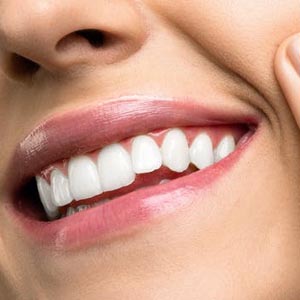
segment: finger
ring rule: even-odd
[[[300,129],[300,34],[296,34],[285,41],[283,43],[279,48],[275,60],[275,72],[278,80],[284,93],[291,110],[297,123]]]

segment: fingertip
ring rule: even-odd
[[[283,42],[278,49],[276,54],[274,63],[275,71],[276,76],[292,112],[300,129],[300,35],[299,33],[290,37]]]
[[[298,76],[300,77],[300,34],[297,34],[288,44],[287,51],[287,55],[293,66]]]
[[[279,47],[276,54],[275,59],[275,71],[281,73],[287,71],[287,68],[291,68],[291,72],[292,71],[297,73],[293,75],[297,75],[299,78],[300,76],[300,33],[298,33],[286,39]]]

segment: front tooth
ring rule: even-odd
[[[233,137],[233,136],[228,135],[223,138],[215,150],[215,162],[218,162],[226,157],[235,150],[235,141]]]
[[[131,156],[134,170],[136,174],[140,174],[149,173],[160,168],[162,164],[162,159],[159,148],[154,140],[151,137],[143,135],[145,136],[139,136],[134,139],[132,145]]]
[[[51,186],[53,203],[57,206],[64,206],[72,202],[73,198],[70,192],[69,186],[69,182],[68,179],[58,170],[56,169],[52,171],[51,176]]]
[[[103,191],[100,184],[97,168],[95,164],[89,157],[85,156],[79,156],[71,159],[68,165],[68,173],[71,192],[75,200],[79,200],[86,199],[93,197],[102,193]]]
[[[190,164],[189,151],[188,143],[185,135],[182,130],[178,129],[171,129],[166,135],[163,142],[161,150],[162,154],[163,164],[173,171],[178,172],[182,172],[186,170]]]
[[[199,169],[203,169],[213,164],[214,162],[213,144],[210,138],[207,134],[203,133],[200,133],[194,140],[190,148],[190,158],[192,163]]]
[[[50,220],[52,220],[58,217],[59,213],[58,208],[52,201],[52,197],[51,188],[47,181],[42,178],[38,176],[36,178],[37,183],[37,187],[39,192],[40,199],[47,215]]]
[[[98,167],[100,180],[102,187],[104,191],[110,191],[118,189],[122,187],[130,185],[135,179],[135,174],[133,170],[130,156],[128,152],[119,144],[114,144],[107,146],[100,151],[98,158]]]

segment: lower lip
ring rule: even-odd
[[[52,222],[43,222],[28,218],[24,214],[12,207],[11,208],[12,212],[23,229],[24,228],[30,238],[42,246],[58,250],[68,250],[81,248],[90,246],[94,243],[103,243],[117,239],[126,234],[127,235],[154,221],[164,216],[174,214],[178,212],[183,208],[190,206],[196,201],[199,201],[201,191],[201,199],[206,198],[204,194],[214,182],[224,175],[234,166],[256,135],[252,135],[244,139],[232,154],[218,163],[208,168],[171,181],[165,184],[146,188],[124,195],[104,204]]]

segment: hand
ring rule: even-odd
[[[300,129],[300,35],[299,33],[289,38],[281,44],[275,58],[275,72],[278,80],[284,93],[291,110],[297,123]]]

